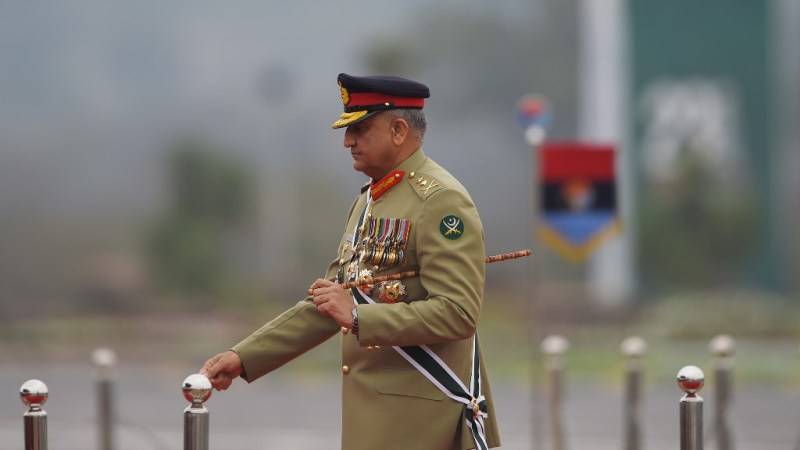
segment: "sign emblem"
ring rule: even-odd
[[[461,237],[464,231],[464,225],[462,219],[457,216],[453,215],[449,215],[444,217],[440,223],[440,232],[444,237],[448,239],[453,240],[457,239]]]
[[[562,195],[569,209],[576,213],[585,211],[591,207],[594,197],[594,190],[592,184],[584,178],[576,178],[565,181],[562,186]]]
[[[528,94],[520,99],[517,105],[517,120],[519,124],[524,130],[525,139],[529,145],[536,147],[542,144],[545,138],[546,131],[552,120],[551,108],[546,98],[531,94]]]

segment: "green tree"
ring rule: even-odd
[[[171,201],[168,207],[156,224],[149,239],[148,246],[152,270],[161,287],[185,294],[211,294],[219,288],[228,274],[226,261],[228,253],[227,238],[241,227],[253,210],[254,185],[252,176],[244,163],[210,145],[196,141],[184,141],[174,146],[168,153],[167,164]]]
[[[687,148],[682,151],[676,178],[660,183],[651,182],[640,206],[641,216],[639,242],[643,277],[648,287],[657,290],[680,288],[713,288],[735,283],[746,273],[756,248],[758,225],[756,201],[752,193],[744,188],[725,181],[722,175],[714,173],[696,153]]]

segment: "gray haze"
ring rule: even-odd
[[[471,192],[484,218],[489,253],[529,246],[532,178],[530,151],[514,121],[514,101],[527,91],[546,90],[529,75],[534,67],[553,72],[552,57],[546,65],[538,63],[534,41],[531,54],[519,54],[522,42],[488,41],[480,29],[459,28],[459,18],[477,17],[494,29],[514,33],[557,28],[539,2],[438,2],[435,8],[427,2],[311,2],[125,2],[85,1],[81,2],[5,2],[0,8],[0,175],[0,250],[3,254],[4,297],[35,296],[39,279],[70,279],[69,266],[90,253],[134,248],[144,228],[165,202],[163,156],[170,143],[187,135],[204,138],[249,161],[259,183],[258,242],[250,247],[250,271],[273,281],[303,282],[321,271],[335,246],[350,201],[365,178],[353,171],[341,144],[342,132],[328,128],[341,109],[335,79],[337,72],[367,73],[366,55],[375,41],[403,38],[420,58],[407,74],[430,84],[432,94],[427,111],[431,125],[425,144],[426,152],[453,172]],[[318,250],[314,255],[296,256],[301,241],[311,239]],[[499,269],[497,273],[524,273],[524,265]],[[558,125],[563,133],[571,129],[570,113]],[[550,42],[552,53],[575,42]],[[567,77],[554,89],[571,90],[571,77]],[[574,105],[556,105],[569,113]],[[299,292],[295,287],[281,286],[287,292]],[[473,57],[469,46],[480,45]],[[427,36],[437,42],[419,42]]]

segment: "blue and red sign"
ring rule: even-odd
[[[517,122],[524,129],[526,142],[533,146],[538,146],[543,142],[548,128],[552,120],[551,108],[548,101],[543,97],[533,94],[529,94],[522,97],[517,104]]]
[[[615,152],[613,146],[578,142],[547,142],[539,149],[540,203],[541,217],[538,235],[543,241],[568,260],[577,261],[583,260],[604,241],[618,232],[620,227],[617,212],[615,165]]]
[[[538,126],[543,128],[547,128],[551,121],[551,113],[549,103],[545,98],[537,95],[530,94],[521,98],[517,105],[517,120],[520,126],[524,129],[534,126]]]

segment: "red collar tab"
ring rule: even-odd
[[[376,200],[393,187],[402,181],[405,174],[405,172],[401,170],[394,170],[378,181],[371,184],[371,196],[373,200]]]
[[[390,104],[394,108],[424,108],[424,98],[407,97],[395,96],[372,92],[349,92],[349,98],[345,105],[348,108],[364,107]]]

